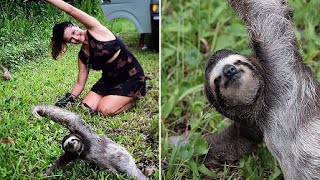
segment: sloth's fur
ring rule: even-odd
[[[71,134],[65,137],[62,143],[63,148],[65,153],[58,158],[47,171],[47,174],[50,174],[57,168],[65,165],[76,158],[80,158],[85,160],[101,168],[110,170],[115,173],[124,173],[141,180],[147,179],[143,174],[137,167],[132,156],[124,148],[105,136],[98,135],[91,130],[81,118],[79,115],[55,106],[34,106],[33,109],[33,114],[36,116],[42,116],[50,119],[64,126],[69,130]]]
[[[84,148],[84,144],[82,143],[81,136],[77,134],[70,134],[66,136],[65,136],[63,140],[62,141],[62,147],[66,154],[67,153],[74,154],[78,156],[83,152]]]
[[[206,138],[212,145],[207,158],[208,165],[214,165],[220,161],[230,161],[237,160],[242,154],[252,152],[257,144],[264,141],[268,148],[278,161],[284,174],[285,179],[320,179],[320,87],[318,82],[311,72],[310,68],[303,64],[301,56],[297,47],[292,20],[292,10],[287,1],[279,0],[230,0],[229,3],[246,25],[253,54],[250,58],[229,50],[221,50],[215,53],[209,60],[205,72],[205,89],[208,100],[218,111],[230,119],[236,121],[229,128],[217,134],[212,135]]]

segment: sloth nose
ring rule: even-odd
[[[69,149],[73,147],[73,145],[71,144],[67,144],[66,149]]]
[[[228,64],[229,65],[225,65],[223,68],[223,74],[228,77],[230,77],[237,73],[237,70],[235,66]]]

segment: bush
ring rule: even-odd
[[[49,46],[52,29],[55,23],[65,21],[75,21],[69,16],[48,3],[43,2],[23,3],[22,0],[5,0],[1,3],[0,10],[1,14],[0,15],[0,64],[1,64],[10,68],[15,68],[20,65],[31,60],[40,59],[38,58],[46,54]],[[71,0],[67,2],[91,14],[99,19],[104,19],[100,5],[100,1],[91,1]]]

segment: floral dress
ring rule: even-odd
[[[102,70],[102,77],[95,83],[91,89],[94,92],[101,95],[116,95],[134,97],[138,98],[146,95],[146,89],[145,76],[142,68],[136,58],[132,55],[128,49],[124,44],[117,36],[115,40],[107,41],[99,41],[93,38],[91,34],[88,32],[89,51],[90,57],[87,56],[82,49],[78,52],[79,59],[89,68],[96,70]],[[108,62],[109,58],[110,60],[118,50],[121,50],[118,56],[112,62]]]

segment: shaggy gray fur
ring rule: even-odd
[[[37,106],[32,109],[34,116],[42,116],[50,119],[64,126],[69,129],[71,134],[76,134],[80,136],[84,147],[83,154],[79,154],[81,158],[89,162],[93,163],[99,167],[110,170],[115,173],[124,173],[141,180],[147,179],[143,174],[137,167],[132,156],[122,147],[110,139],[102,135],[98,135],[92,131],[90,129],[82,119],[79,115],[55,106]],[[49,170],[49,175],[55,168],[59,167],[59,162],[68,163],[62,158],[71,158],[69,157],[61,156],[53,165]]]
[[[256,145],[262,140],[256,141],[251,138],[256,137],[256,135],[252,134],[248,134],[253,130],[248,128],[244,129],[244,126],[242,126],[238,123],[235,122],[227,128],[220,132],[213,135],[206,135],[205,138],[210,144],[209,150],[206,156],[206,160],[205,162],[206,166],[211,167],[217,167],[223,165],[227,162],[228,163],[232,163],[240,159],[242,155],[252,152],[256,149]]]
[[[221,89],[214,89],[213,80],[211,76],[217,62],[233,54],[238,54],[230,52],[226,54],[221,58],[216,54],[211,57],[207,65],[205,86],[208,99],[216,109],[229,118],[249,128],[254,127],[258,127],[261,131],[263,135],[263,139],[271,153],[275,156],[279,163],[283,172],[285,179],[320,179],[320,109],[319,100],[320,86],[308,67],[303,64],[301,56],[297,47],[294,32],[294,28],[291,17],[292,10],[287,1],[279,0],[230,0],[229,3],[239,16],[245,23],[247,27],[250,43],[254,53],[254,58],[247,57],[247,61],[252,61],[253,72],[257,72],[252,76],[260,76],[261,83],[258,86],[259,90],[253,102],[245,105],[236,104],[233,106],[224,102],[226,97],[216,96]],[[246,87],[249,89],[254,87]]]

